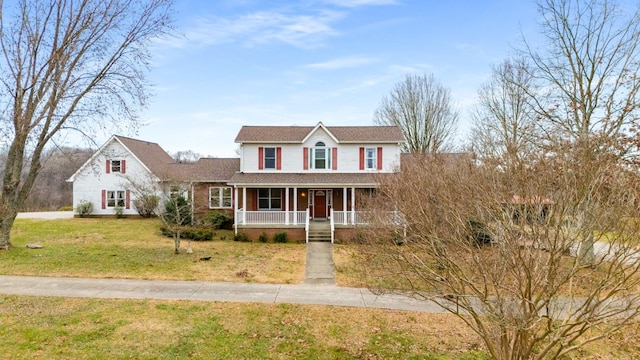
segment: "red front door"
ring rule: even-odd
[[[314,190],[314,211],[313,218],[327,218],[327,211],[326,190]]]

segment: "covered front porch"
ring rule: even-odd
[[[241,200],[235,202],[235,225],[240,226],[254,225],[305,226],[310,221],[328,221],[336,225],[352,226],[365,223],[363,213],[357,209],[358,198],[373,190],[352,187],[334,188],[320,187],[316,188],[280,187],[263,187],[257,188],[235,187],[235,199]]]

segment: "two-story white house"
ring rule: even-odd
[[[69,179],[73,184],[74,209],[82,200],[94,203],[94,216],[113,215],[116,209],[124,215],[133,216],[137,213],[133,201],[138,194],[136,188],[142,182],[150,179],[154,182],[179,181],[187,185],[195,216],[201,216],[211,212],[224,212],[234,217],[235,233],[242,232],[254,241],[263,232],[271,238],[277,232],[286,231],[290,240],[309,240],[309,233],[319,227],[333,239],[348,239],[354,236],[354,227],[364,222],[359,206],[361,198],[371,193],[377,187],[379,176],[387,176],[400,170],[402,134],[397,126],[326,126],[319,122],[316,126],[242,126],[235,140],[240,146],[240,158],[209,158],[186,164],[176,163],[158,144],[115,135],[104,145]]]
[[[255,235],[261,231],[268,233],[287,228],[298,237],[308,235],[309,222],[328,222],[337,237],[351,237],[353,227],[362,221],[358,209],[359,199],[377,187],[377,176],[394,173],[399,167],[403,136],[400,129],[394,126],[350,126],[330,127],[319,123],[315,126],[243,126],[235,139],[240,145],[241,158],[239,171],[228,181],[235,191],[234,204],[236,229]]]

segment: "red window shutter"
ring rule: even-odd
[[[106,195],[106,190],[102,190],[102,203],[101,207],[102,209],[106,209],[106,199],[107,193]]]
[[[364,170],[365,168],[365,149],[364,147],[360,147],[359,154],[359,168],[360,170]]]
[[[308,158],[309,152],[308,147],[304,147],[303,150],[303,168],[304,170],[308,170],[309,168],[309,156]]]
[[[332,150],[332,160],[331,158],[332,164],[332,170],[337,170],[337,156],[338,150],[337,152],[337,147],[333,147]]]
[[[383,149],[382,147],[378,147],[377,150],[377,170],[382,170],[383,165],[383,161],[382,156]]]
[[[125,207],[126,209],[130,209],[130,190],[126,190],[125,201]],[[124,167],[123,168],[124,170]]]
[[[277,170],[281,170],[281,163],[282,149],[281,147],[277,147],[276,150],[276,168]]]
[[[126,173],[126,160],[121,160],[121,173],[124,174]]]
[[[258,168],[259,170],[263,170],[264,168],[264,149],[263,147],[259,147],[258,150],[258,155],[259,161]]]
[[[109,174],[111,170],[111,162],[110,160],[106,160],[106,173]]]

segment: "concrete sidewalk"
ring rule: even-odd
[[[162,281],[76,278],[9,276],[0,276],[0,294],[65,297],[120,299],[147,299],[237,302],[308,304],[402,310],[441,313],[445,312],[441,307],[430,301],[417,300],[409,297],[397,295],[375,295],[366,289],[338,287],[333,285],[311,285],[307,284],[293,285],[230,283],[201,282],[197,281]]]

